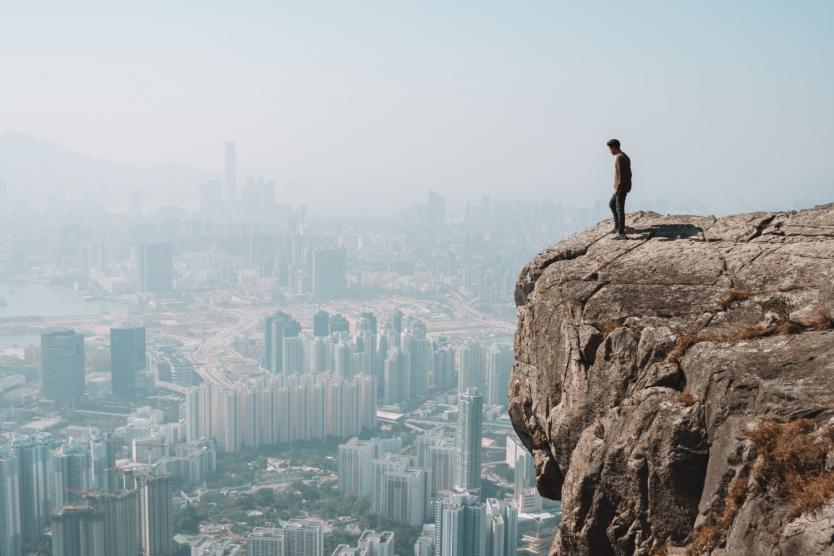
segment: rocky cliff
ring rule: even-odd
[[[544,496],[562,501],[563,519],[551,553],[560,555],[703,554],[834,554],[834,436],[829,421],[834,413],[834,337],[831,318],[834,305],[834,204],[803,211],[745,214],[719,218],[638,213],[629,216],[629,240],[613,239],[609,220],[541,252],[521,270],[515,293],[518,310],[514,368],[510,384],[510,416],[521,439],[534,455],[539,489]]]

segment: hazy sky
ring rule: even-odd
[[[175,161],[221,174],[224,140],[237,141],[241,179],[248,173],[276,178],[282,199],[360,205],[415,199],[432,187],[454,199],[481,194],[583,201],[607,195],[613,166],[603,144],[610,136],[619,136],[634,162],[636,198],[665,197],[745,198],[754,209],[796,195],[834,195],[834,1],[594,2],[335,1],[331,2],[0,2],[0,133],[15,130],[55,140],[84,155],[141,165]]]

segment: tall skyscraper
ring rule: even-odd
[[[455,487],[467,491],[479,491],[481,484],[481,451],[483,399],[477,388],[470,388],[458,396],[458,415],[455,444],[456,452],[456,462]]]
[[[67,402],[82,400],[85,390],[85,362],[84,339],[83,335],[74,331],[67,330],[41,334],[42,365],[42,392],[45,396],[54,400]]]
[[[300,374],[305,372],[305,359],[304,340],[298,336],[293,337],[284,337],[283,340],[281,372],[288,374]]]
[[[314,250],[313,255],[313,293],[316,298],[325,299],[344,296],[346,288],[346,252],[344,248],[322,248]]]
[[[66,507],[52,516],[52,556],[109,556],[109,553],[105,552],[103,515],[95,509],[85,507],[74,506]]]
[[[224,174],[225,198],[228,210],[232,210],[233,205],[237,198],[237,177],[236,154],[236,146],[234,142],[228,141],[225,146],[225,163]]]
[[[19,478],[20,516],[23,542],[36,543],[40,537],[42,530],[49,520],[48,481],[47,477],[49,453],[53,443],[51,436],[45,433],[41,433],[31,436],[17,436],[14,440],[14,449],[18,459]]]
[[[420,527],[426,516],[426,506],[430,498],[427,489],[427,470],[411,467],[400,470],[393,470],[386,472],[383,479],[384,487],[382,509],[382,514],[395,521],[407,523],[414,527]]]
[[[454,351],[448,344],[445,338],[438,338],[432,342],[432,359],[431,384],[436,390],[442,390],[454,386],[454,376],[455,356]]]
[[[383,400],[385,404],[396,404],[406,399],[407,388],[406,387],[406,359],[399,348],[394,348],[388,351],[388,356],[384,362],[383,377],[384,384],[383,389]]]
[[[508,466],[514,470],[514,496],[518,496],[532,487],[536,484],[535,472],[532,454],[527,450],[515,434],[507,435],[506,444],[506,456],[505,461]]]
[[[285,556],[285,541],[283,528],[267,528],[257,527],[247,536],[248,556]]]
[[[111,368],[111,388],[114,396],[125,399],[130,399],[135,396],[138,376],[147,366],[146,357],[146,345],[145,328],[143,327],[111,328],[110,333]]]
[[[432,495],[439,491],[452,490],[455,482],[456,456],[456,450],[454,442],[441,437],[422,436],[417,438],[418,448],[418,466],[430,470],[429,477],[430,481],[429,488]]]
[[[140,245],[138,249],[138,275],[139,291],[144,293],[165,294],[173,291],[173,252],[171,243],[161,242],[153,242]]]
[[[90,489],[91,485],[90,447],[88,443],[75,440],[52,449],[48,456],[48,486],[48,497],[52,511],[59,511],[65,506],[82,504],[82,494]]]
[[[315,337],[327,337],[330,333],[330,316],[328,312],[323,310],[318,310],[313,317],[313,332]]]
[[[112,433],[93,430],[90,435],[89,443],[90,453],[90,488],[93,489],[109,491],[116,488],[115,469],[115,459],[116,451]]]
[[[480,502],[477,496],[458,492],[446,492],[440,494],[435,503],[435,531],[434,556],[486,556],[486,546],[485,513],[484,504]]]
[[[285,549],[285,556],[324,556],[323,535],[323,525],[321,521],[310,519],[303,520],[292,520],[284,527]]]
[[[499,501],[494,498],[487,498],[485,506],[486,554],[490,556],[516,556],[518,535],[518,510],[514,500]]]
[[[424,396],[427,394],[429,385],[429,369],[433,361],[433,356],[430,343],[424,336],[425,332],[423,328],[423,337],[411,334],[403,333],[403,337],[402,344],[406,352],[407,366],[407,377],[409,381],[408,390],[409,397],[420,396]]]
[[[284,338],[299,336],[301,329],[300,324],[289,314],[279,311],[273,315],[266,317],[264,323],[264,367],[273,373],[280,373],[284,372],[283,365],[283,348]]]
[[[163,474],[158,475],[142,474],[136,477],[138,496],[139,533],[140,551],[141,556],[166,556],[172,551],[173,527],[173,517],[171,476]]]
[[[139,554],[138,509],[138,499],[136,491],[109,492],[93,491],[84,496],[88,506],[96,510],[102,515],[104,535],[104,555],[132,555]]]
[[[338,451],[338,466],[339,488],[342,493],[349,493],[361,497],[370,497],[372,493],[372,481],[373,477],[372,462],[377,456],[377,445],[370,441],[361,441],[356,438],[353,438],[346,443],[339,446]]]
[[[458,391],[463,392],[472,387],[476,388],[482,393],[486,392],[485,354],[482,346],[475,342],[467,342],[460,348],[460,369],[458,385]]]
[[[499,345],[490,347],[487,353],[486,360],[487,388],[487,404],[496,405],[508,406],[508,389],[509,379],[513,363],[513,354],[511,349],[506,345]]]
[[[403,314],[401,310],[397,308],[391,314],[391,326],[394,334],[398,335],[402,332]]]
[[[11,445],[6,444],[0,447],[0,556],[21,556],[22,536],[21,518],[19,461]]]

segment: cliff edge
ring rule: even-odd
[[[646,212],[629,215],[630,240],[614,240],[607,220],[540,253],[521,270],[515,293],[518,315],[514,366],[509,388],[511,418],[518,435],[534,456],[539,492],[562,503],[563,519],[551,553],[563,555],[700,554],[834,554],[834,329],[834,208],[833,204],[802,211],[744,214],[725,217],[665,216]]]

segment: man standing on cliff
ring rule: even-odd
[[[617,239],[626,239],[625,229],[625,203],[627,194],[631,191],[632,177],[630,159],[620,148],[620,141],[617,139],[612,139],[607,142],[610,152],[615,158],[614,192],[609,203],[614,219],[615,226],[613,232],[617,234]]]

